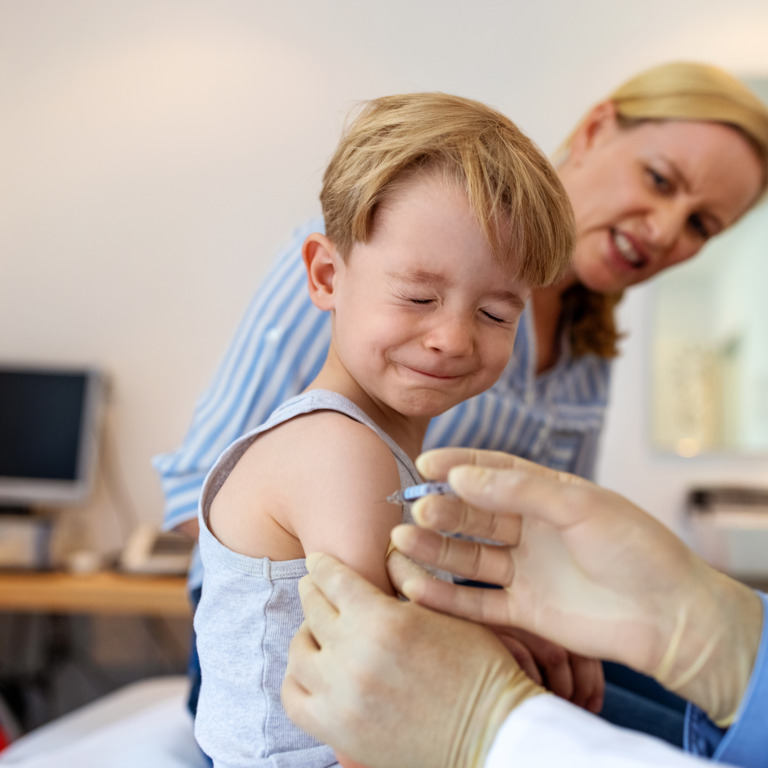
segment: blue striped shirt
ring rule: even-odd
[[[153,464],[159,472],[166,500],[165,529],[195,518],[204,478],[221,453],[238,438],[264,421],[279,404],[302,391],[316,377],[325,360],[330,340],[330,315],[314,307],[308,294],[300,247],[308,234],[324,230],[323,218],[316,218],[297,229],[290,244],[280,254],[255,295],[212,382],[195,407],[192,423],[182,445],[175,451],[155,457]],[[536,347],[531,313],[528,307],[521,317],[512,357],[499,381],[489,390],[459,405],[432,420],[425,439],[425,448],[456,445],[506,451],[545,465],[589,478],[593,477],[609,388],[610,361],[591,354],[573,358],[564,330],[559,362],[544,374],[536,376]],[[190,573],[190,588],[201,584],[202,571],[196,559]]]

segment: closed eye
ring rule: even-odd
[[[499,324],[506,324],[507,322],[506,320],[491,313],[486,310],[481,310],[484,315],[491,320]]]

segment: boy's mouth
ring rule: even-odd
[[[438,380],[449,381],[459,379],[467,375],[466,372],[461,372],[438,369],[429,370],[405,364],[401,364],[402,367],[411,372],[419,375]]]

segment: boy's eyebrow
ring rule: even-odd
[[[448,281],[441,275],[423,270],[410,270],[402,272],[386,272],[387,276],[393,278],[418,285],[423,285],[430,286],[446,284]]]
[[[438,286],[442,286],[450,282],[442,275],[422,270],[416,270],[412,271],[395,273],[391,272],[386,273],[390,277],[417,285],[422,285],[431,287]],[[514,292],[505,290],[500,290],[489,292],[488,298],[503,301],[511,304],[522,311],[526,307],[526,302],[521,296]]]

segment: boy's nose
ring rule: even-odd
[[[450,356],[460,356],[469,354],[473,351],[474,343],[471,321],[465,315],[456,313],[451,315],[443,314],[442,318],[438,319],[426,335],[426,345]]]

